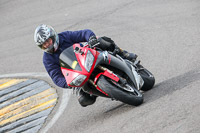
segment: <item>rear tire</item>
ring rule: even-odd
[[[155,83],[155,79],[152,73],[147,70],[146,68],[141,68],[143,69],[138,70],[138,72],[144,81],[144,85],[142,86],[141,90],[146,91],[147,91],[153,88],[153,87]]]
[[[136,89],[134,89],[134,91],[135,93],[123,90],[120,88],[116,86],[108,81],[107,80],[104,76],[100,76],[98,80],[97,84],[99,87],[100,88],[109,95],[110,98],[121,101],[121,102],[131,105],[137,106],[143,103],[143,97],[141,93]]]

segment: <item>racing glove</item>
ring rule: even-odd
[[[97,36],[91,36],[89,39],[88,44],[90,48],[95,47],[93,46],[99,43],[99,42],[96,37]]]

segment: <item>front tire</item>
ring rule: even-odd
[[[102,90],[108,94],[110,98],[121,101],[121,102],[131,105],[137,106],[143,103],[143,97],[141,93],[136,89],[134,89],[134,93],[132,92],[127,91],[123,90],[115,85],[109,82],[104,76],[100,76],[98,80],[97,84]]]

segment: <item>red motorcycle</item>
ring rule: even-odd
[[[150,90],[154,86],[155,80],[154,76],[137,61],[137,60],[133,63],[128,60],[122,58],[114,52],[104,51],[98,48],[91,48],[87,45],[81,46],[83,44],[76,43],[62,52],[60,56],[60,63],[62,72],[65,77],[67,83],[69,87],[82,87],[85,92],[92,95],[105,97],[120,101],[124,103],[132,105],[137,106],[143,103],[143,95],[141,94],[141,90],[144,91]]]

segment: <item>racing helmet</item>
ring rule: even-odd
[[[42,24],[38,26],[35,31],[34,36],[34,40],[37,46],[39,47],[43,50],[45,51],[43,52],[51,53],[51,54],[57,50],[59,45],[59,39],[58,35],[54,29],[50,26],[48,25]],[[51,38],[53,42],[54,43],[47,48],[46,49],[42,46],[44,42],[48,40],[50,38]]]

